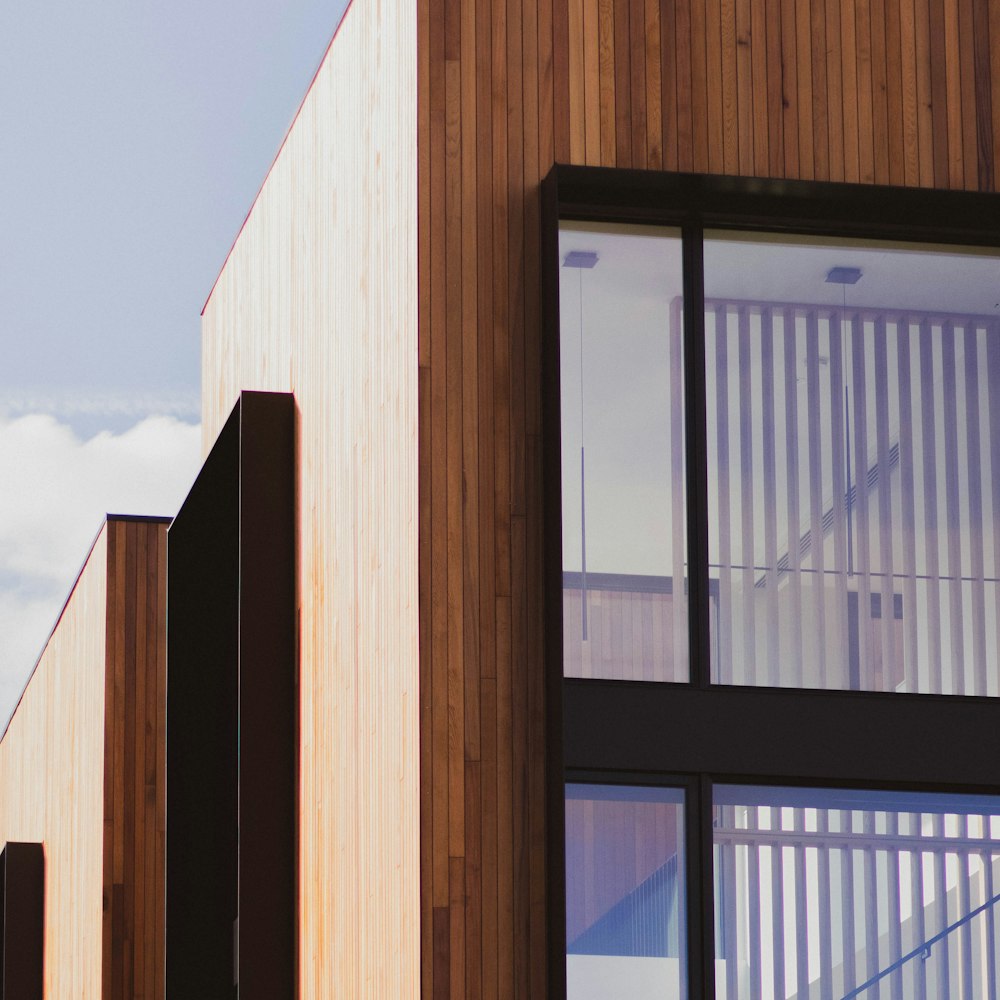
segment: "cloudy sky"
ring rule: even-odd
[[[174,514],[199,465],[199,313],[219,269],[343,12],[347,0],[176,0],[168,5],[141,0],[42,0],[0,5],[0,620],[0,727],[12,709],[106,512]]]

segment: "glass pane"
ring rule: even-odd
[[[712,679],[722,683],[982,695],[1000,695],[1000,587],[1000,369],[1000,261],[995,251],[716,233],[705,242],[706,342],[711,590],[718,601]]]
[[[688,679],[684,454],[681,243],[676,230],[564,223],[560,232],[560,266],[564,629],[565,676],[680,681]]]
[[[566,787],[567,1000],[605,1000],[622,997],[634,1000],[676,1000],[687,995],[686,989],[683,791],[676,789],[574,784]]]
[[[719,1000],[766,1000],[815,997],[899,1000],[958,997],[973,1000],[997,998],[1000,915],[1000,799],[992,797],[716,786],[714,810],[715,849],[716,993]]]

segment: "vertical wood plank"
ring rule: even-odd
[[[630,0],[629,11],[629,53],[631,109],[629,117],[628,130],[631,136],[631,163],[635,169],[645,169],[647,165],[647,149],[646,134],[647,130],[645,36],[645,0]]]
[[[569,10],[567,0],[551,0],[544,4],[552,13],[553,112],[553,148],[556,162],[572,162],[570,129],[570,51]],[[491,4],[486,9],[493,12],[494,27],[498,29],[504,20],[497,21],[495,5]],[[495,118],[497,108],[495,104],[490,111],[498,126],[503,123]]]
[[[735,40],[736,88],[735,103],[737,115],[738,149],[738,171],[743,176],[754,176],[755,171],[754,150],[754,96],[752,54],[752,0],[735,0]]]
[[[688,7],[688,15],[690,35],[691,90],[690,95],[693,149],[692,158],[692,170],[706,173],[709,169],[709,91],[706,37],[707,25],[706,0],[691,0]]]
[[[614,0],[598,0],[598,30],[599,50],[601,151],[600,162],[601,166],[615,166],[617,161],[616,120],[615,22],[614,9]]]
[[[781,0],[768,0],[765,13],[767,94],[766,99],[767,119],[765,125],[768,137],[768,176],[781,176],[784,170],[785,157],[784,152],[784,99],[783,35]],[[792,80],[794,81],[794,69],[790,67]]]
[[[586,121],[587,123],[585,56],[585,19],[584,0],[566,0],[566,33],[568,54],[567,58],[569,114],[569,152],[570,162],[577,164],[586,162],[587,146]]]
[[[840,9],[841,78],[843,101],[843,157],[844,167],[843,180],[855,183],[865,180],[861,143],[862,106],[865,97],[860,91],[869,77],[858,79],[863,59],[866,70],[870,70],[870,52],[863,51],[858,38],[858,25],[863,11],[867,13],[868,5],[867,0],[841,0]],[[870,117],[868,117],[869,130],[864,136],[870,143]],[[837,148],[831,143],[831,149]],[[870,87],[868,93],[870,103]]]
[[[679,170],[679,121],[677,59],[678,40],[675,17],[676,0],[661,0],[660,5],[661,15],[660,19],[661,49],[664,59],[664,64],[661,76],[662,95],[661,100],[663,141],[664,145],[664,168],[668,170]]]
[[[720,0],[722,87],[723,173],[736,174],[742,170],[740,151],[740,106],[741,84],[737,68],[738,57],[737,0]],[[749,93],[744,93],[743,100],[749,100]]]
[[[780,30],[780,22],[772,25],[769,33],[767,21],[768,7],[767,2],[752,4],[750,10],[750,39],[751,73],[753,92],[753,152],[754,172],[756,176],[768,176],[770,169],[770,160],[769,142],[770,138],[769,113],[770,82],[768,73],[769,35]]]
[[[583,0],[583,15],[582,44],[583,48],[585,159],[586,164],[597,166],[601,165],[601,98],[600,75],[599,8],[599,0]],[[540,3],[540,9],[551,9],[548,3]]]
[[[958,0],[943,0],[942,6],[943,34],[942,38],[945,87],[947,134],[948,180],[949,187],[960,189],[964,184],[964,158],[962,104],[962,77],[960,43],[959,8]]]
[[[973,0],[972,23],[972,37],[974,56],[974,97],[976,113],[977,188],[982,191],[993,191],[995,183],[995,146],[993,130],[993,80],[991,71],[990,32],[991,19],[988,0]]]
[[[875,183],[886,184],[890,183],[891,145],[890,128],[894,133],[899,123],[899,114],[890,120],[889,107],[893,88],[897,87],[899,77],[898,64],[898,46],[889,46],[888,39],[891,29],[888,14],[898,0],[871,0],[870,13],[870,34],[872,113],[873,173]]]
[[[977,85],[977,47],[974,26],[975,12],[972,0],[959,0],[958,12],[958,25],[959,63],[961,90],[963,188],[976,191],[979,181],[979,111],[977,104],[979,89]]]
[[[724,168],[724,119],[722,27],[722,0],[704,0],[705,14],[707,101],[706,113],[708,136],[708,171],[719,174]]]
[[[989,77],[992,85],[989,87],[992,124],[992,142],[991,147],[994,158],[1000,151],[1000,0],[989,0],[988,18],[989,30],[986,36],[989,41]],[[993,166],[993,183],[989,190],[996,190],[999,169],[995,159],[991,162]],[[985,111],[985,104],[981,105]]]
[[[691,24],[691,0],[676,0],[674,7],[674,36],[676,40],[676,50],[674,54],[676,70],[676,108],[678,169],[684,171],[694,170],[693,76],[693,66]]]
[[[917,31],[916,0],[898,0],[898,12],[900,55],[900,92],[901,106],[900,125],[902,132],[902,183],[912,187],[918,184],[920,179],[919,164],[920,151],[919,140],[919,93],[916,45]]]
[[[903,47],[901,17],[901,10],[906,4],[906,0],[882,0],[884,9],[884,81],[886,89],[886,116],[885,127],[886,141],[882,146],[888,158],[887,182],[897,186],[906,183],[906,160],[904,136],[905,124],[903,89]]]
[[[929,10],[929,41],[928,48],[930,79],[931,132],[933,147],[933,170],[931,183],[936,187],[947,188],[952,187],[952,151],[955,144],[949,138],[950,117],[949,102],[954,100],[954,86],[949,86],[948,51],[946,36],[947,27],[946,6],[949,0],[928,0]]]
[[[614,75],[615,97],[615,141],[616,165],[625,168],[633,168],[630,124],[632,111],[631,104],[630,0],[613,0],[614,20]]]
[[[818,76],[823,75],[826,80],[827,112],[828,116],[828,151],[829,175],[824,177],[819,171],[818,161],[816,179],[828,179],[832,181],[842,181],[846,179],[845,148],[845,136],[844,73],[841,4],[850,0],[825,0],[825,48],[818,48],[818,39],[814,34],[813,57],[813,76],[818,86]]]
[[[646,131],[646,158],[648,169],[663,169],[663,125],[662,86],[663,54],[661,50],[660,7],[659,0],[645,0],[645,33]]]
[[[802,42],[808,55],[808,41],[811,30],[811,20],[808,6],[803,10],[803,21],[809,21],[810,31],[799,34],[796,4],[786,0],[780,0],[780,45],[779,70],[782,123],[781,128],[783,161],[779,172],[784,176],[798,176],[800,168],[800,146],[801,142],[799,116],[802,100],[801,93],[806,85],[805,75],[808,58],[800,67],[799,60],[799,47]],[[811,72],[808,76],[808,83],[811,88]],[[808,98],[811,106],[811,91]],[[811,135],[808,145],[812,146]]]

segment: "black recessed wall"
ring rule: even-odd
[[[238,997],[242,1000],[280,1000],[294,996],[295,844],[295,692],[296,686],[295,617],[294,400],[289,394],[245,392],[225,425],[168,534],[167,826],[166,953],[167,996],[198,1000]]]
[[[38,843],[8,842],[0,855],[0,1000],[43,1000],[44,909],[44,847]]]

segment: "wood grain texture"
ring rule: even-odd
[[[478,271],[478,229],[461,215],[482,205],[473,177],[481,167],[479,120],[492,120],[488,79],[461,35],[490,26],[490,11],[439,1],[423,6],[355,0],[348,10],[203,312],[203,413],[206,446],[213,441],[241,389],[293,391],[297,403],[300,669],[298,969],[301,1000],[335,997],[416,997],[420,991],[418,658],[417,545],[418,364],[438,360],[433,448],[442,447],[442,470],[462,458],[465,439],[455,416],[469,365],[479,366],[475,353],[462,350],[463,328],[471,319],[462,289]],[[436,115],[421,125],[420,164],[435,180],[420,193],[426,214],[452,223],[419,233],[425,247],[442,240],[448,253],[420,256],[422,273],[443,298],[424,301],[426,338],[417,344],[417,83],[437,95]],[[462,767],[447,767],[447,744],[441,758],[443,824],[461,815]],[[461,502],[461,478],[452,474],[422,500],[454,511]],[[447,617],[434,613],[434,641],[453,642],[461,630],[435,631]],[[444,679],[444,697],[461,695],[456,670]],[[450,580],[456,607],[462,604],[462,576]],[[440,554],[461,567],[460,553],[445,543]],[[446,913],[452,896],[446,883],[440,903]],[[451,661],[460,673],[463,649],[457,647]],[[453,939],[446,933],[438,942],[447,951]]]
[[[163,915],[164,911],[165,757],[158,750],[165,738],[166,520],[110,517],[105,528],[107,551],[107,583],[105,683],[103,824],[105,841],[103,879],[104,917],[104,945],[102,949],[102,999],[113,1000],[142,997],[157,1000],[164,996]]]
[[[204,318],[205,434],[210,442],[240,388],[293,390],[300,409],[300,520],[302,645],[301,852],[300,956],[302,996],[413,995],[491,997],[545,995],[545,843],[540,404],[539,182],[554,162],[981,188],[994,185],[993,149],[1000,139],[1000,9],[994,0],[418,0],[414,10],[389,11],[375,0],[355,0],[206,307]],[[656,617],[646,605],[631,611],[634,633],[644,638]],[[963,40],[973,37],[970,66],[958,65]]]
[[[0,836],[4,841],[29,840],[43,843],[46,860],[45,937],[45,998],[163,998],[163,816],[164,788],[162,759],[146,755],[146,745],[162,738],[163,678],[165,674],[165,520],[110,517],[101,530],[0,742]]]
[[[546,954],[539,938],[545,908],[544,795],[540,774],[546,746],[541,678],[541,459],[538,448],[540,326],[537,183],[554,161],[607,166],[691,169],[790,178],[974,186],[992,177],[992,145],[997,134],[995,60],[981,41],[972,69],[957,65],[956,43],[968,36],[968,24],[997,33],[989,3],[970,0],[761,0],[477,0],[475,21],[461,24],[476,37],[454,48],[446,42],[447,21],[433,12],[458,0],[420,0],[421,60],[429,61],[418,100],[420,134],[429,142],[420,173],[420,339],[431,349],[420,357],[421,481],[429,485],[420,513],[422,725],[422,905],[424,990],[428,996],[544,996]],[[631,628],[635,648],[628,676],[660,676],[671,671],[662,597],[598,594],[593,627]],[[462,165],[463,204],[448,197],[453,135],[465,135],[469,107],[454,121],[450,94],[451,50],[478,61],[475,185]],[[459,243],[449,235],[465,230],[475,212],[479,268],[462,268],[460,293],[451,283]],[[543,91],[536,54],[551,45],[552,89]],[[484,52],[493,53],[488,80],[483,79]],[[584,673],[592,666],[573,659],[569,671]],[[534,113],[536,105],[552,106],[551,119]],[[470,379],[471,351],[481,376]]]

